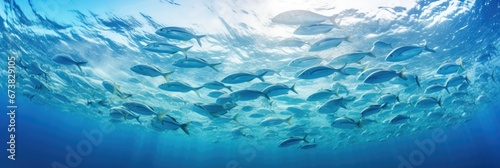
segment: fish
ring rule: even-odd
[[[354,53],[349,53],[338,56],[333,58],[328,64],[331,65],[341,65],[345,64],[358,63],[364,58],[367,56],[369,56],[375,58],[375,55],[371,52],[352,52]]]
[[[301,116],[307,115],[307,114],[309,111],[305,109],[304,110],[300,108],[296,107],[287,107],[286,110],[293,113],[294,116],[303,117]]]
[[[212,103],[206,104],[196,103],[194,105],[202,109],[212,117],[219,117],[226,114],[232,109],[237,105],[233,103],[227,103],[223,105]],[[237,121],[236,117],[234,117],[234,121],[238,122]]]
[[[385,70],[381,68],[369,68],[367,69],[366,69],[359,74],[357,78],[357,80],[362,81],[364,81],[368,75],[369,75],[374,72],[376,71]]]
[[[415,107],[418,108],[427,108],[434,107],[435,105],[439,105],[437,106],[442,107],[441,100],[442,99],[438,99],[431,97],[424,97],[422,98],[421,98],[416,102]]]
[[[328,76],[336,72],[343,74],[342,73],[343,67],[344,69],[346,65],[338,69],[328,66],[324,66],[320,65],[322,66],[316,66],[305,69],[297,74],[296,77],[300,79],[314,79],[323,77]]]
[[[287,147],[298,144],[302,141],[309,143],[310,142],[306,140],[306,139],[308,135],[303,136],[305,137],[291,137],[287,139],[280,142],[279,147]]]
[[[444,90],[443,89],[447,91],[447,93],[450,93],[447,86],[439,85],[440,84],[437,84],[429,86],[425,89],[424,93],[429,94],[437,92]]]
[[[164,83],[158,86],[158,88],[159,88],[166,91],[177,92],[181,92],[185,93],[186,92],[193,91],[199,96],[198,90],[199,90],[204,87],[203,86],[197,87],[193,87],[186,83],[182,82],[174,81],[176,82],[170,82]]]
[[[38,62],[32,62],[28,65],[27,69],[29,70],[30,74],[37,75],[44,75],[45,80],[47,80],[47,75],[48,73],[44,70],[42,68]]]
[[[290,125],[291,125],[291,122],[290,122],[292,118],[292,116],[289,117],[285,119],[284,119],[277,117],[268,117],[264,119],[264,120],[260,122],[260,126],[273,126],[281,124],[285,122]]]
[[[225,94],[228,94],[226,92],[222,91],[212,91],[208,93],[208,96],[213,98],[217,98]]]
[[[478,56],[475,58],[475,62],[477,62],[483,64],[487,62],[492,59],[491,54],[489,53],[484,53],[486,54],[482,54]]]
[[[312,24],[300,25],[293,33],[293,34],[298,35],[312,35],[325,34],[327,33],[335,27],[335,25],[331,24],[325,24],[316,23]]]
[[[82,70],[81,66],[85,65],[89,62],[87,61],[76,61],[70,56],[66,54],[57,54],[51,59],[55,62],[59,64],[68,65],[76,65],[81,72],[82,72]]]
[[[462,63],[462,58],[461,56],[457,62],[458,63],[447,63],[440,65],[436,71],[436,75],[437,74],[445,75],[458,72],[460,69],[465,70]]]
[[[157,114],[151,106],[144,104],[140,102],[130,101],[132,102],[126,102],[122,104],[124,107],[131,111],[141,115],[155,115]]]
[[[329,20],[333,23],[335,23],[335,19],[338,15],[333,15],[329,17],[309,11],[305,10],[289,10],[291,11],[287,11],[280,13],[272,18],[271,21],[274,23],[289,25],[303,25],[319,23]]]
[[[264,78],[262,77],[268,72],[264,72],[264,73],[256,75],[255,74],[247,73],[238,73],[232,74],[228,76],[227,76],[220,81],[223,83],[231,84],[235,84],[242,83],[252,81],[253,79],[258,78],[260,81],[265,82]]]
[[[356,75],[362,72],[365,68],[351,67],[345,67],[343,70],[344,73],[348,75]]]
[[[288,66],[295,67],[308,67],[316,65],[322,62],[323,60],[323,59],[317,56],[303,56],[305,57],[300,57],[295,59],[288,64]]]
[[[162,114],[157,114],[156,117],[151,120],[153,122],[158,122],[162,128],[170,130],[176,130],[180,128],[185,134],[190,135],[190,134],[187,128],[191,123],[192,122],[188,122],[181,124],[174,118],[170,116],[165,113],[160,113]]]
[[[337,96],[339,95],[337,94],[344,94],[349,95],[350,92],[349,91],[348,87],[340,83],[337,82],[333,83],[331,87],[333,91],[334,89]]]
[[[290,87],[287,86],[283,84],[276,84],[269,86],[265,88],[262,92],[268,96],[270,97],[277,96],[281,95],[288,94],[288,91],[291,91],[297,94],[298,94],[296,90],[295,89],[295,84],[294,84]]]
[[[435,53],[435,51],[427,47],[427,45],[423,45],[425,46],[407,46],[399,47],[394,49],[386,56],[385,60],[389,62],[397,62],[407,60],[418,55],[424,51],[429,51],[427,52]]]
[[[339,117],[335,119],[331,124],[332,127],[344,129],[349,129],[357,127],[358,128],[362,128],[362,124],[361,120],[356,122],[354,119],[347,117]]]
[[[370,74],[364,79],[364,83],[372,83],[370,84],[376,83],[380,83],[389,81],[396,77],[398,77],[405,80],[407,79],[405,75],[403,74],[404,70],[399,72],[399,73],[395,71],[391,70],[377,70]]]
[[[129,111],[126,107],[122,106],[115,106],[117,107],[113,107],[108,110],[110,116],[117,119],[136,119],[141,125],[142,123],[139,118],[140,118],[140,115],[137,115]]]
[[[339,108],[341,107],[345,109],[347,109],[347,108],[344,103],[344,99],[342,96],[341,98],[333,99],[331,99],[326,102],[318,108],[317,112],[320,114],[333,114],[338,111]]]
[[[265,75],[263,76],[271,76],[275,74],[278,74],[278,76],[282,76],[279,74],[280,73],[276,71],[271,69],[260,69],[256,71],[255,70],[255,74],[261,74],[265,72]]]
[[[337,95],[339,94],[334,91],[329,89],[322,89],[314,93],[307,97],[306,101],[319,101],[330,98],[331,96],[335,94]]]
[[[325,38],[314,43],[313,43],[308,51],[311,52],[317,52],[329,49],[335,47],[339,45],[344,41],[349,42],[351,42],[349,36],[341,38]]]
[[[174,73],[174,71],[168,72],[162,72],[159,68],[155,66],[146,65],[138,64],[140,65],[136,65],[130,68],[130,70],[136,73],[141,75],[153,77],[162,76],[168,83],[169,79],[169,76]]]
[[[464,82],[470,83],[469,78],[468,80],[467,76],[457,75],[456,76],[452,76],[446,80],[445,85],[447,87],[454,87],[459,85],[463,83]]]
[[[172,65],[177,67],[186,68],[198,68],[209,67],[216,71],[217,72],[219,72],[219,70],[214,67],[223,63],[209,63],[205,60],[201,58],[183,58],[185,59],[180,59],[173,62]]]
[[[383,103],[385,104],[377,105],[371,105],[367,107],[361,111],[361,115],[362,117],[366,117],[377,113],[381,111],[381,110],[387,106],[387,103]]]
[[[128,98],[132,96],[132,94],[127,93],[123,92],[120,90],[120,86],[116,84],[109,81],[104,81],[103,80],[102,85],[108,92],[112,93],[112,95],[116,95],[121,98],[124,99]]]
[[[203,86],[204,88],[218,90],[225,88],[232,92],[233,92],[232,88],[231,86],[227,86],[220,82],[216,81],[212,81],[212,82],[205,83]]]
[[[390,124],[400,124],[405,122],[410,119],[410,117],[406,115],[398,115],[394,117],[390,120]]]
[[[247,89],[253,90],[257,90],[261,91],[267,87],[274,84],[266,82],[256,82],[258,83],[254,83],[250,85]]]
[[[392,44],[388,43],[378,40],[376,41],[371,45],[373,46],[372,51],[373,49],[373,48],[377,47],[380,47],[393,48]]]
[[[400,102],[400,99],[398,95],[396,95],[388,93],[389,94],[385,94],[380,97],[379,98],[377,101],[379,104],[390,104],[398,102]]]
[[[206,35],[196,35],[193,33],[187,30],[185,29],[187,28],[177,27],[164,27],[159,29],[155,32],[156,34],[166,38],[179,40],[184,41],[188,41],[192,39],[196,39],[197,42],[200,47],[202,46],[201,42],[201,38],[206,37]]]
[[[313,143],[304,144],[299,146],[300,149],[311,149],[316,148],[318,144],[313,142]]]
[[[242,111],[247,112],[251,111],[255,108],[252,106],[243,106],[241,109]]]
[[[463,91],[467,90],[467,89],[469,86],[470,85],[466,82],[461,82],[463,83],[459,85],[457,90],[459,91]]]
[[[146,45],[143,49],[149,51],[159,53],[163,53],[174,54],[181,51],[185,58],[187,58],[187,52],[192,46],[187,47],[185,48],[181,48],[177,46],[168,43],[162,42],[154,42],[156,43],[151,43]]]
[[[307,43],[298,38],[292,37],[291,38],[287,38],[282,40],[278,42],[277,43],[278,46],[285,47],[297,47],[299,48],[303,46]]]
[[[229,94],[230,98],[234,101],[247,101],[256,99],[260,97],[263,97],[267,99],[268,100],[270,100],[269,96],[265,93],[260,91],[252,90],[238,90],[240,91],[231,92],[233,93]]]

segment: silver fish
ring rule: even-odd
[[[339,45],[344,41],[350,42],[350,38],[348,35],[347,37],[339,38],[325,38],[316,42],[312,45],[308,51],[311,52],[316,52],[326,50],[335,47]]]
[[[385,60],[389,62],[397,62],[406,60],[418,55],[424,51],[428,51],[434,53],[435,53],[435,51],[427,47],[427,45],[423,45],[425,46],[407,46],[399,47],[393,50],[386,56]]]
[[[163,27],[165,28],[161,28],[155,32],[155,33],[159,35],[170,39],[174,39],[184,41],[188,41],[192,39],[196,39],[196,40],[200,47],[201,46],[202,46],[200,39],[206,36],[207,35],[196,35],[193,33],[189,31],[184,28],[180,27]]]

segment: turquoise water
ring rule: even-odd
[[[499,2],[478,0],[442,2],[413,1],[370,4],[363,2],[313,2],[167,1],[155,1],[111,3],[56,1],[39,2],[25,1],[4,1],[0,17],[2,33],[2,79],[2,105],[8,111],[8,56],[16,56],[16,117],[15,160],[8,159],[9,152],[2,153],[1,167],[321,167],[499,167],[499,119],[498,88]],[[172,54],[148,50],[146,45],[159,42],[187,49],[185,56],[213,67],[191,68],[174,63],[185,59],[182,51]],[[200,37],[201,46],[195,39],[181,40],[156,33],[161,27],[178,27]],[[300,25],[291,22],[314,21],[334,28],[314,35],[299,34],[296,30]],[[385,56],[400,47],[413,46],[423,50],[425,45],[428,51],[413,55],[404,60],[393,62]],[[371,68],[385,69],[391,76],[387,81],[372,83],[357,76]],[[344,54],[369,51],[374,55],[347,63],[334,59]],[[348,39],[333,47],[320,47],[320,51],[314,51],[316,43],[328,37]],[[157,67],[162,74],[147,76],[131,68],[138,65]],[[165,83],[171,85],[176,81],[187,83],[196,91],[180,92],[181,88],[167,89]],[[3,115],[1,122],[6,128],[0,135],[5,141],[9,141],[9,115]],[[241,82],[231,82],[230,75],[242,72],[248,73],[246,77],[257,79]],[[329,89],[326,96],[317,101],[311,101],[309,96],[323,89]],[[204,84],[213,81],[232,87],[215,90]],[[441,75],[438,69],[447,64],[457,70]],[[307,74],[310,67],[321,68],[327,75]],[[294,18],[278,17],[296,9],[318,13],[295,12]],[[314,55],[315,61],[297,63],[295,58]],[[128,105],[131,101],[147,105],[141,111]],[[272,92],[273,87],[264,87],[259,77],[274,86],[283,89]],[[361,112],[370,106],[380,110],[371,115]],[[284,142],[294,136],[299,142],[286,146]],[[282,41],[293,37],[296,43],[286,46]],[[72,61],[55,59],[62,54],[71,57]],[[223,92],[222,97],[210,96],[215,91]],[[173,71],[165,81],[163,74]],[[272,70],[262,76],[262,69]],[[220,108],[211,111],[208,106]],[[432,86],[439,88],[432,93]]]

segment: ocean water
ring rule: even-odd
[[[376,2],[360,1],[207,1],[124,1],[116,2],[48,0],[44,1],[4,1],[0,8],[2,87],[0,99],[0,107],[4,113],[0,119],[2,150],[0,168],[28,168],[49,167],[56,168],[85,167],[224,167],[228,168],[261,167],[385,167],[413,168],[422,167],[500,167],[500,106],[498,95],[500,91],[499,60],[500,1],[491,0],[461,1],[396,1]],[[206,87],[196,91],[178,92],[158,87],[167,82],[162,76],[153,77],[139,74],[131,68],[137,65],[156,66],[163,73],[174,71],[168,78],[168,82],[181,81],[195,88],[211,81],[222,81],[233,90],[220,89],[230,101],[219,104],[220,110],[200,109],[225,99],[209,97],[209,92],[217,91]],[[149,51],[147,45],[158,42],[167,43],[183,48],[192,46],[184,55],[209,64],[222,64],[198,68],[177,67],[174,62],[185,59],[182,52],[172,54]],[[304,69],[321,65],[330,66],[326,71],[342,67],[343,63],[329,61],[344,54],[369,50],[375,57],[368,56],[328,75],[304,75]],[[271,84],[283,83],[288,94],[276,95],[257,85],[260,79],[234,84],[222,80],[234,73],[245,72],[252,78],[262,73],[261,69],[271,69],[262,79]],[[422,50],[424,45],[436,52],[424,51],[408,59],[396,62],[386,61],[386,55],[400,47],[415,46]],[[371,68],[390,69],[391,79],[373,85],[359,79],[357,75]],[[179,40],[160,36],[157,31],[165,27],[180,27],[200,37],[201,46],[195,39]],[[301,35],[295,31],[300,25],[291,21],[304,22],[314,20],[334,29],[311,35]],[[330,37],[350,39],[334,47],[325,47],[321,52],[310,51],[318,41]],[[308,97],[322,89],[330,89],[327,96],[318,101],[307,101]],[[317,62],[292,64],[293,59],[313,55]],[[139,102],[154,110],[137,110],[124,104],[128,102]],[[376,114],[362,115],[362,111],[371,105],[382,107]],[[447,64],[456,70],[447,74],[438,74],[438,68]],[[279,18],[280,14],[294,10],[305,10],[287,18]],[[284,141],[296,136],[298,143],[283,147]],[[54,59],[61,54],[71,57],[73,62]],[[9,87],[9,77],[16,74],[15,88]],[[379,98],[390,94],[398,98],[391,101]],[[187,122],[189,134],[177,127]],[[249,88],[259,90],[251,93],[235,94]],[[15,68],[9,67],[9,58],[16,58]],[[294,38],[296,43],[282,43],[286,38]],[[274,118],[277,122],[266,126],[265,121]],[[124,112],[115,113],[116,107],[123,106]],[[377,40],[391,45],[373,45]],[[431,85],[440,88],[431,94]],[[16,111],[14,119],[8,114],[12,110]],[[340,104],[327,104],[336,99]],[[252,93],[257,94],[256,99],[250,98]],[[11,103],[10,95],[16,96]],[[290,90],[293,85],[297,93]]]

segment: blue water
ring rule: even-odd
[[[311,136],[318,139],[318,148],[306,150],[294,148],[278,148],[278,143],[288,135],[260,139],[266,128],[253,131],[258,138],[232,138],[224,127],[234,127],[233,123],[222,125],[218,131],[191,127],[191,135],[187,136],[181,130],[159,132],[131,120],[123,123],[111,123],[105,109],[85,105],[86,99],[93,97],[90,90],[67,90],[72,103],[55,103],[50,93],[36,92],[37,97],[31,100],[20,93],[28,80],[23,80],[27,75],[19,72],[16,117],[16,160],[7,159],[9,152],[1,152],[0,168],[63,167],[388,167],[500,167],[500,109],[498,84],[490,81],[482,84],[474,80],[477,85],[470,91],[473,96],[487,95],[489,101],[467,108],[444,107],[463,110],[465,115],[455,120],[439,120],[431,122],[416,120],[409,121],[419,130],[408,129],[396,135],[388,130],[376,130],[378,136],[387,131],[387,138],[377,137],[381,140],[353,131],[346,132],[355,136],[355,140],[335,135],[330,139],[320,139],[320,135]],[[123,82],[129,77],[137,76],[119,71],[130,67],[131,60],[150,60],[154,63],[165,64],[183,56],[177,55],[165,57],[137,50],[137,46],[126,45],[120,37],[127,37],[131,44],[141,44],[160,38],[153,36],[155,29],[172,24],[188,27],[193,26],[198,32],[207,33],[211,37],[202,41],[203,47],[196,46],[189,54],[206,58],[211,56],[211,61],[224,61],[220,74],[208,69],[176,69],[180,75],[172,78],[189,80],[192,84],[214,78],[220,79],[233,72],[243,71],[237,61],[249,62],[247,69],[251,71],[261,68],[279,69],[288,63],[287,54],[291,52],[303,53],[304,48],[278,51],[255,44],[264,43],[265,36],[252,36],[257,32],[266,34],[276,29],[285,30],[286,26],[266,25],[275,29],[263,29],[251,24],[261,25],[259,19],[273,17],[259,12],[278,8],[267,5],[238,2],[208,2],[204,5],[193,1],[152,1],[141,3],[112,3],[52,1],[43,2],[21,1],[4,1],[0,18],[3,41],[0,45],[4,51],[12,51],[22,56],[25,61],[34,61],[45,64],[41,67],[50,69],[49,76],[59,68],[84,76],[74,67],[68,68],[50,63],[52,55],[61,52],[75,52],[93,64],[83,68],[86,73],[91,72],[97,80],[126,78],[122,82],[122,88],[134,92],[158,92],[147,87],[137,88]],[[489,50],[488,45],[493,44],[498,48],[500,33],[500,1],[476,0],[467,9],[464,5],[473,1],[455,1],[438,5],[427,1],[419,1],[415,7],[403,11],[418,19],[408,22],[399,20],[394,22],[394,26],[379,27],[361,14],[348,10],[344,11],[345,19],[341,22],[346,32],[353,32],[353,38],[360,41],[353,43],[354,48],[370,48],[368,44],[362,43],[363,36],[372,41],[368,36],[375,36],[400,45],[421,43],[423,38],[431,46],[436,46],[438,53],[430,64],[426,59],[415,59],[415,66],[429,64],[438,65],[442,62],[452,62],[460,56],[464,56],[464,64],[469,70],[468,75],[477,77],[480,72],[498,68],[498,54],[486,66],[474,62],[475,57]],[[8,149],[8,115],[2,114],[0,120],[1,150]],[[7,110],[6,82],[3,82],[0,94],[0,108]],[[307,4],[313,10],[333,10],[329,3]],[[454,10],[457,15],[451,14],[442,18],[438,17],[448,9],[453,9],[454,4],[467,11]],[[275,52],[276,60],[287,60],[274,63],[258,56]],[[204,20],[195,13],[196,9],[204,9],[213,13]],[[179,13],[189,18],[200,18],[197,23],[187,22],[180,18],[170,16]],[[98,83],[97,96],[112,96]],[[390,34],[398,26],[411,30],[402,34]],[[194,93],[185,93],[180,97],[201,101]],[[240,23],[234,13],[252,13],[241,18],[246,23]],[[298,85],[303,96],[314,92]],[[423,28],[436,18],[442,19],[430,28]],[[172,10],[163,15],[155,6]],[[169,104],[169,108],[184,110],[179,104]],[[155,85],[163,79],[143,81]],[[248,123],[253,120],[239,118],[240,122]],[[216,20],[218,26],[211,26],[208,22]],[[287,32],[271,32],[286,37]],[[55,88],[67,88],[61,85],[50,85]],[[348,20],[357,17],[365,21]],[[221,33],[209,33],[223,28]],[[6,78],[6,72],[2,71],[2,78]],[[199,75],[201,71],[208,75]],[[369,130],[375,127],[364,127]],[[62,93],[63,89],[55,89]],[[138,78],[144,80],[151,78]]]

